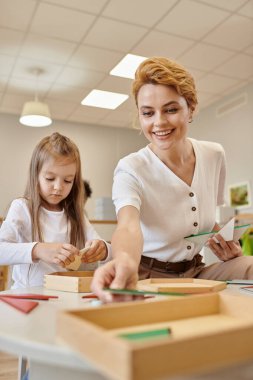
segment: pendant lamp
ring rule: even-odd
[[[43,72],[43,70],[39,69],[33,69],[32,72],[36,75],[35,98],[33,101],[29,101],[24,104],[21,115],[19,120],[21,124],[32,127],[42,127],[49,126],[52,122],[52,121],[49,108],[47,104],[39,101],[38,96],[38,78]]]

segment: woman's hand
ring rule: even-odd
[[[138,269],[143,249],[143,238],[140,223],[140,217],[139,210],[132,206],[125,206],[120,209],[117,215],[118,219],[116,228],[112,236],[112,255],[114,259],[96,269],[91,286],[92,291],[104,302],[121,301],[127,301],[131,299],[136,299],[136,297],[125,295],[114,295],[107,291],[104,291],[104,288],[121,289],[132,289],[136,288],[138,277]]]
[[[123,300],[128,301],[131,296],[123,296],[119,298],[119,296],[114,296],[108,292],[102,290],[105,288],[124,289],[122,288],[135,289],[138,279],[138,265],[136,265],[136,261],[132,259],[127,254],[124,258],[123,253],[121,258],[116,258],[110,261],[104,265],[96,269],[91,286],[92,291],[104,302],[108,302]]]
[[[217,233],[217,234],[208,240],[207,245],[218,258],[223,261],[227,261],[239,256],[242,256],[242,252],[241,247],[238,241],[225,241],[222,237],[222,236]]]
[[[82,260],[83,263],[90,263],[104,260],[106,259],[108,254],[107,249],[107,247],[104,241],[100,240],[90,240],[92,241],[87,241],[85,245],[85,248],[89,248],[89,250],[83,255]]]
[[[74,261],[76,255],[79,255],[79,250],[71,244],[63,243],[38,243],[33,247],[32,254],[32,261],[41,260],[48,263],[53,263],[58,265],[64,267]]]

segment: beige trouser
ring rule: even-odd
[[[150,278],[198,278],[214,280],[221,280],[244,279],[253,279],[253,256],[241,256],[225,262],[218,262],[211,265],[207,266],[203,263],[201,263],[196,266],[191,268],[183,273],[168,272],[164,270],[149,268],[148,265],[140,264],[139,269],[139,280]]]

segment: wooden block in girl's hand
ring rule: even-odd
[[[66,269],[71,270],[78,270],[80,266],[82,261],[81,262],[82,256],[80,255],[78,256],[77,254],[75,257],[75,260],[68,265],[67,264]]]
[[[84,248],[79,251],[79,255],[77,255],[75,256],[75,260],[65,267],[68,269],[71,270],[78,270],[82,262],[82,258],[89,249],[89,247],[85,248]]]

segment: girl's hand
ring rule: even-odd
[[[63,243],[37,243],[33,248],[32,253],[32,257],[33,261],[40,260],[49,263],[53,263],[58,265],[64,267],[74,261],[76,255],[79,255],[79,250],[71,244]]]
[[[208,246],[212,251],[219,259],[223,261],[227,261],[239,256],[242,256],[242,252],[241,247],[238,241],[225,241],[220,234],[215,234],[215,237],[210,238],[207,243]],[[218,243],[214,240],[217,239]]]
[[[89,248],[89,250],[83,255],[82,260],[83,263],[91,263],[93,262],[105,260],[107,256],[107,248],[105,243],[101,240],[94,240],[90,241],[87,241],[85,245],[85,248]]]

